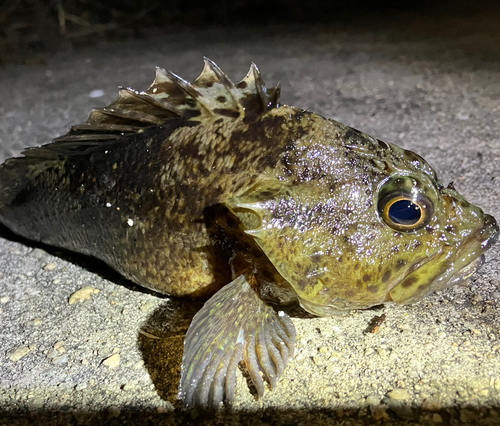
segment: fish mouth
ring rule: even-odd
[[[387,300],[391,300],[401,304],[413,303],[421,299],[429,292],[441,290],[466,281],[484,264],[485,258],[484,253],[497,242],[499,235],[499,227],[492,215],[484,215],[483,226],[477,229],[458,245],[447,245],[441,250],[424,259],[419,260],[412,265],[405,276],[390,292]]]
[[[462,246],[457,252],[456,256],[457,260],[456,265],[455,272],[449,277],[445,287],[449,287],[463,282],[469,279],[485,262],[485,257],[484,253],[498,241],[499,233],[499,225],[493,216],[489,215],[485,215],[484,223],[482,227],[477,230],[470,236],[467,239]]]

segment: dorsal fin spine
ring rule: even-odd
[[[174,73],[170,71],[166,71],[166,73],[175,84],[180,88],[196,102],[205,109],[208,114],[213,115],[213,112],[206,106],[202,100],[203,96],[194,86],[185,80]]]
[[[237,93],[237,89],[235,85],[227,76],[217,65],[217,64],[207,57],[204,57],[205,66],[213,72],[219,81],[224,87],[232,100],[232,106],[240,111],[240,115],[244,115],[244,109],[241,104],[238,100]],[[205,73],[205,68],[203,71],[193,84],[195,84],[201,76]]]
[[[261,101],[263,110],[267,110],[269,107],[269,102],[266,88],[259,70],[255,63],[251,62],[251,70],[255,81],[255,85]]]
[[[201,122],[215,119],[236,120],[248,115],[256,116],[279,106],[280,84],[266,90],[261,74],[256,65],[252,63],[249,72],[239,84],[234,84],[218,66],[208,58],[204,58],[205,66],[202,72],[196,80],[190,83],[172,72],[157,67],[155,79],[147,91],[139,92],[129,87],[120,87],[118,98],[106,107],[93,109],[86,122],[72,127],[69,133],[56,139],[58,143],[76,143],[78,140],[87,143],[91,141],[107,141],[120,138],[124,133],[140,132],[147,126],[161,126],[171,120],[183,120],[187,122]]]

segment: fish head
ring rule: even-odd
[[[330,120],[315,118],[318,124],[313,130],[314,137],[301,137],[281,158],[276,168],[275,178],[261,184],[233,203],[232,209],[269,260],[295,291],[303,308],[317,316],[328,316],[340,310],[361,309],[390,301],[400,304],[414,303],[429,293],[460,283],[472,275],[484,263],[484,253],[497,241],[499,229],[495,219],[464,199],[451,184],[444,187],[429,164],[415,153],[379,140]]]

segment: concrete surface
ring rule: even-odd
[[[410,307],[387,307],[323,319],[293,319],[299,334],[295,359],[291,361],[278,388],[257,402],[243,378],[239,378],[234,411],[208,414],[183,409],[175,398],[182,348],[182,338],[192,314],[188,304],[162,297],[138,288],[98,262],[21,240],[2,228],[0,242],[0,425],[199,424],[309,425],[406,424],[500,424],[500,245],[488,251],[486,264],[468,285],[446,290]],[[144,90],[153,79],[156,64],[192,80],[202,70],[202,55],[211,56],[234,81],[243,77],[251,61],[256,61],[269,85],[282,81],[284,102],[322,113],[379,138],[410,148],[425,157],[437,170],[445,184],[452,180],[466,198],[500,219],[500,57],[496,13],[450,16],[366,16],[350,23],[334,22],[330,25],[206,30],[126,42],[106,43],[94,48],[49,58],[45,66],[9,66],[0,70],[0,160],[18,154],[25,147],[45,143],[65,132],[69,125],[84,121],[92,106],[104,106],[115,97],[117,84]],[[378,334],[363,333],[372,318],[385,312],[386,318]],[[87,286],[87,299],[70,305],[69,296]]]

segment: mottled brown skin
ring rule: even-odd
[[[197,296],[210,294],[232,279],[228,260],[233,254],[231,248],[212,238],[217,236],[218,227],[211,223],[214,207],[251,186],[260,174],[273,173],[274,166],[286,149],[285,143],[303,131],[295,109],[282,108],[247,125],[242,121],[217,120],[204,124],[187,125],[171,131],[168,127],[126,137],[101,149],[82,156],[72,157],[44,171],[19,194],[15,201],[1,210],[2,221],[24,236],[101,258],[133,281],[159,292],[179,296]],[[53,220],[54,212],[65,219],[62,223]]]

